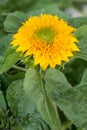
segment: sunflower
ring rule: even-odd
[[[73,57],[73,51],[79,51],[79,50],[75,43],[79,41],[74,37],[73,33],[76,29],[68,25],[68,23],[64,21],[65,20],[59,18],[57,15],[42,14],[39,16],[33,16],[29,17],[29,19],[24,23],[23,24],[19,29],[17,33],[13,35],[13,41],[10,43],[14,46],[18,46],[17,47],[16,51],[20,51],[23,52],[26,57],[32,55],[34,60],[34,63],[35,65],[39,64],[43,70],[46,69],[49,65],[52,69],[53,68],[57,65],[61,65],[62,60],[63,61],[67,62],[69,61],[69,57]]]

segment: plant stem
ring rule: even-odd
[[[12,67],[19,70],[24,71],[26,71],[26,69],[19,66],[13,65]]]

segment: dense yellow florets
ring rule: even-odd
[[[72,52],[75,51],[79,51],[78,47],[74,43],[79,41],[73,36],[75,35],[71,34],[75,31],[75,28],[72,27],[67,24],[63,19],[59,19],[58,16],[49,15],[43,14],[44,15],[37,16],[33,16],[28,19],[19,29],[17,33],[13,35],[14,40],[10,43],[14,46],[18,46],[17,49],[17,51],[20,51],[25,52],[25,56],[33,55],[35,65],[40,64],[40,67],[41,65],[42,69],[46,69],[48,65],[53,68],[58,64],[59,65],[61,65],[61,61],[69,61],[69,59],[68,58],[73,56]]]

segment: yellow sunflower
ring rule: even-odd
[[[10,43],[14,46],[17,46],[17,50],[15,51],[20,51],[22,52],[27,56],[33,55],[35,65],[40,64],[40,67],[41,65],[42,69],[46,69],[49,66],[53,68],[57,65],[61,65],[61,61],[65,61],[67,62],[69,61],[69,57],[72,57],[73,55],[72,51],[79,51],[79,50],[75,43],[79,41],[74,37],[73,33],[76,29],[68,25],[64,20],[59,18],[59,17],[55,15],[43,14],[39,15],[41,16],[33,16],[28,19],[19,29],[17,33],[13,35],[13,41]]]

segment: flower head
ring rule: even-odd
[[[48,65],[53,68],[58,64],[59,65],[61,65],[61,61],[65,61],[67,62],[69,61],[69,57],[72,57],[73,55],[72,51],[79,51],[79,50],[75,43],[79,41],[74,37],[73,33],[76,29],[68,25],[63,19],[59,19],[59,17],[55,15],[56,16],[45,14],[38,16],[33,16],[28,19],[19,29],[17,33],[13,35],[14,40],[10,43],[14,46],[17,46],[17,51],[21,51],[26,54],[24,55],[26,56],[33,55],[35,65],[40,64],[40,67],[41,65],[42,69],[46,69],[48,66]]]

